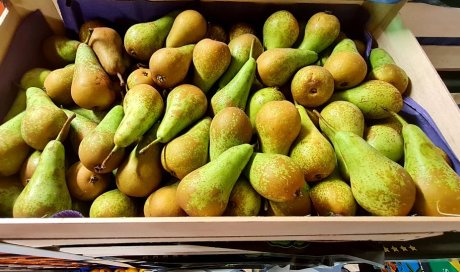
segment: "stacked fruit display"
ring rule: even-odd
[[[228,34],[221,25],[210,23],[196,10],[173,11],[154,21],[132,25],[123,36],[97,19],[81,25],[79,42],[62,36],[51,36],[43,42],[43,53],[55,70],[34,67],[22,77],[18,95],[0,130],[0,215],[6,217],[49,217],[60,211],[72,209],[94,217],[167,216],[230,216],[358,215],[402,216],[412,213],[420,215],[451,215],[460,213],[460,178],[451,167],[444,151],[434,145],[419,127],[405,122],[397,113],[403,108],[403,96],[409,81],[406,74],[383,49],[375,48],[370,53],[368,66],[362,41],[349,39],[341,32],[338,18],[326,12],[315,13],[302,28],[290,12],[282,9],[270,15],[262,26],[260,40],[254,27],[244,23],[234,23]]]

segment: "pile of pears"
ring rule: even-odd
[[[49,68],[32,68],[22,76],[17,97],[0,127],[0,217],[50,217],[64,210],[76,210],[89,217],[236,216],[376,215],[386,216],[427,215],[460,215],[460,177],[452,168],[445,152],[433,144],[420,128],[407,122],[398,113],[403,108],[403,96],[408,88],[409,78],[384,49],[374,48],[366,59],[364,42],[348,38],[341,30],[339,18],[327,12],[318,12],[300,24],[290,11],[280,10],[268,16],[261,27],[237,21],[227,29],[215,22],[209,22],[196,9],[171,12],[152,21],[135,24],[122,34],[100,19],[88,21],[81,26],[78,41],[56,34],[42,42],[43,54],[49,62]]]

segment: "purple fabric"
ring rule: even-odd
[[[72,210],[66,210],[59,212],[53,215],[52,218],[80,218],[84,217],[80,212]]]

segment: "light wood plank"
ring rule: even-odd
[[[430,46],[422,46],[423,48],[436,70],[441,71],[460,71],[460,46]]]

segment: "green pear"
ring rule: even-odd
[[[124,156],[124,148],[119,148],[114,152],[111,151],[114,149],[114,135],[124,116],[123,108],[120,104],[112,108],[98,125],[89,134],[84,137],[79,146],[78,155],[82,164],[88,169],[96,173],[108,173],[117,168]],[[110,153],[112,153],[110,159],[111,160],[104,161]],[[104,163],[104,167],[101,166]]]
[[[336,167],[336,158],[334,150],[330,143],[321,133],[316,127],[309,117],[307,112],[303,106],[297,105],[296,107],[300,115],[301,121],[301,130],[296,140],[293,144],[289,155],[301,168],[307,182],[320,180],[330,175]]]
[[[184,178],[187,174],[204,165],[208,162],[208,156],[211,119],[210,117],[205,117],[183,134],[166,144],[163,148],[161,156],[161,161],[163,168],[173,176],[179,179]]]
[[[388,52],[381,48],[373,48],[370,53],[369,60],[371,68],[369,75],[369,79],[374,79],[386,81],[396,87],[402,95],[406,91],[409,83],[409,79],[405,71],[397,65],[391,56]]]
[[[194,71],[193,80],[194,84],[205,92],[208,92],[214,84],[222,75],[227,69],[231,61],[231,54],[229,48],[225,43],[209,39],[203,39],[197,43],[193,51],[193,59]]]
[[[385,216],[405,216],[410,212],[414,203],[416,194],[416,188],[414,182],[408,172],[401,166],[397,163],[389,159],[367,143],[364,139],[353,133],[346,131],[337,131],[325,122],[325,124],[330,131],[330,139],[333,143],[335,150],[339,150],[349,172],[352,191],[354,197],[360,206],[372,215]]]
[[[390,114],[387,110],[395,112],[399,112],[403,106],[403,99],[399,91],[392,85],[384,81],[378,80],[370,80],[354,88],[339,92],[335,92],[332,97],[331,101],[341,100],[350,102],[356,105],[362,112],[366,119],[382,119],[390,116]]]
[[[116,183],[119,190],[126,195],[134,197],[146,197],[159,187],[162,176],[162,171],[160,155],[161,153],[161,146],[158,144],[150,148],[142,154],[138,152],[146,145],[155,139],[158,127],[158,123],[146,132],[146,133],[134,148],[129,155],[121,164],[118,168],[116,174]]]
[[[52,35],[44,40],[42,44],[42,52],[46,59],[53,65],[57,67],[61,67],[67,64],[72,63],[75,61],[77,49],[80,43],[79,41],[70,39],[65,36],[61,35]]]
[[[232,107],[227,107],[220,111],[212,120],[210,127],[210,143],[209,152],[211,161],[217,158],[226,150],[230,147],[250,142],[252,135],[252,129],[250,121],[247,115],[240,108]]]
[[[223,26],[214,22],[208,22],[207,29],[206,38],[208,38],[217,41],[224,42],[222,43],[227,43],[228,41],[227,33]]]
[[[27,185],[36,169],[40,160],[40,157],[42,152],[37,150],[33,152],[32,152],[23,163],[19,172],[20,181],[24,187]]]
[[[167,36],[170,31],[173,24],[174,20],[178,13],[176,10],[154,21],[135,24],[130,27],[126,32],[124,36],[124,47],[129,55],[141,61],[148,61],[154,52],[163,47]]]
[[[230,198],[231,192],[240,175],[250,158],[253,152],[253,147],[247,143],[229,148],[216,159],[193,171],[182,179],[177,189],[176,198],[178,205],[190,216],[218,216],[224,213]]]
[[[301,118],[297,109],[291,102],[285,100],[281,101],[270,101],[264,104],[256,115],[255,125],[259,140],[262,152],[267,153],[274,153],[288,155],[291,146],[299,134],[301,127]]]
[[[11,119],[0,126],[0,139],[2,139],[0,143],[0,176],[9,176],[17,173],[20,169],[23,162],[27,157],[30,151],[30,148],[21,135],[21,126],[25,113],[20,113]]]
[[[301,169],[294,160],[287,156],[279,154],[259,153],[254,153],[252,156],[245,169],[244,174],[248,179],[254,189],[263,197],[269,200],[277,202],[289,201],[295,199],[301,189],[305,184],[304,176]]]
[[[13,207],[15,202],[17,198],[20,194],[23,189],[23,187],[17,176],[10,176],[8,177],[0,177],[0,217],[13,217]]]
[[[206,36],[207,30],[207,23],[205,18],[198,11],[192,10],[185,10],[178,14],[174,21],[170,31],[166,39],[166,47],[180,47],[185,45],[192,44],[196,43],[201,40]]]
[[[245,34],[249,34],[256,35],[256,31],[255,26],[249,23],[240,21],[232,24],[229,30],[229,40],[230,42],[235,39]]]
[[[252,55],[253,49],[253,45],[252,45],[249,58],[231,81],[217,92],[211,99],[211,105],[214,116],[220,111],[226,107],[237,107],[243,110],[245,110],[246,105],[250,90],[253,82],[255,78],[256,66],[256,62]]]
[[[304,38],[302,42],[298,48],[302,49],[309,50],[319,53],[325,49],[333,43],[338,36],[340,32],[340,23],[337,17],[331,14],[324,12],[318,12],[311,17],[306,24]]]
[[[257,59],[257,70],[260,80],[265,86],[272,87],[276,86],[281,87],[290,80],[299,69],[313,63],[317,60],[318,56],[314,51],[290,48],[273,48],[275,49],[270,49],[261,54]]]
[[[13,208],[13,217],[50,217],[54,214],[60,211],[71,209],[71,198],[66,183],[65,168],[65,150],[63,142],[66,132],[69,128],[71,121],[76,115],[69,117],[62,127],[56,139],[49,142],[46,146],[42,153],[37,167],[28,184],[17,198]]]
[[[221,77],[218,82],[218,89],[225,87],[235,76],[241,69],[245,63],[249,60],[251,55],[255,59],[257,59],[263,51],[263,47],[259,39],[253,34],[247,33],[249,34],[243,34],[233,39],[230,39],[228,46],[230,50],[231,56],[231,61],[229,66],[225,72]],[[250,52],[252,47],[252,53]]]
[[[75,66],[73,63],[62,68],[54,70],[46,77],[44,84],[44,89],[53,102],[59,105],[66,105],[73,104],[73,100],[71,94],[71,88]]]
[[[288,48],[292,46],[295,42],[299,34],[299,25],[296,19],[293,14],[288,11],[284,10],[280,10],[270,15],[266,20],[263,26],[263,43],[265,48],[269,50],[275,48]]]
[[[62,109],[58,108],[51,100],[47,94],[39,88],[32,87],[26,90],[27,100],[27,108],[21,124],[21,134],[24,140],[28,145],[37,150],[43,150],[49,141],[55,138],[59,133],[62,127],[67,120],[67,116]],[[65,138],[68,134],[64,133],[63,137]]]
[[[311,202],[309,192],[309,187],[307,183],[304,183],[300,190],[294,199],[282,202],[277,202],[269,200],[269,213],[271,213],[275,216],[305,216],[311,214]]]
[[[77,154],[79,147],[83,139],[88,135],[97,127],[97,123],[96,123],[85,117],[77,113],[76,116],[72,121],[70,125],[69,135],[68,136],[72,147]],[[67,109],[63,109],[67,116],[70,116],[75,113]]]
[[[397,162],[403,157],[404,153],[404,145],[402,135],[392,128],[387,126],[381,125],[372,125],[367,128],[365,133],[364,138],[368,143],[380,152],[385,156],[394,161]]]
[[[71,110],[71,111],[88,119],[98,124],[101,122],[107,113],[109,111],[99,111],[91,110],[79,107],[74,107],[69,109]]]
[[[264,104],[270,101],[280,101],[285,100],[285,96],[277,88],[271,87],[266,87],[268,88],[263,88],[255,92],[249,97],[249,101],[246,108],[246,112],[250,120],[252,127],[253,134],[256,133],[255,124],[256,116],[259,111]]]
[[[417,194],[414,207],[414,211],[419,215],[431,216],[450,215],[458,216],[460,213],[460,176],[452,169],[439,152],[437,148],[427,136],[418,126],[408,123],[398,115],[393,114],[403,124],[402,133],[404,141],[404,167],[412,177],[416,185],[417,190]]]
[[[138,208],[134,200],[130,197],[124,194],[117,189],[112,190],[102,194],[95,199],[91,205],[89,215],[92,218],[122,217],[135,217],[137,214],[137,210]]]
[[[226,209],[224,213],[225,216],[258,216],[261,206],[261,198],[259,194],[254,190],[250,184],[244,177],[240,177],[235,184],[231,192],[228,204]]]
[[[322,130],[325,126],[324,122],[321,120],[323,119],[329,124],[337,130],[343,131],[347,131],[352,132],[361,137],[363,137],[364,132],[365,122],[364,115],[358,107],[352,103],[347,101],[334,101],[327,104],[321,111],[321,115],[323,118],[319,120],[319,125]]]

